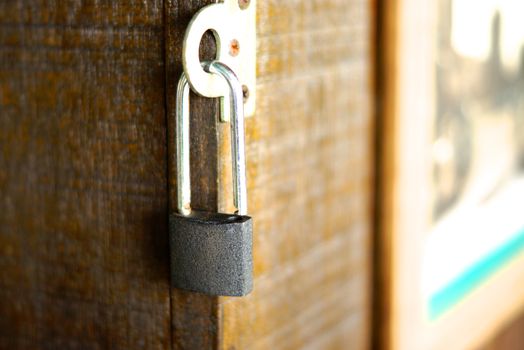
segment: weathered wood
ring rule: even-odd
[[[191,142],[191,167],[192,201],[193,207],[212,211],[217,211],[218,190],[217,177],[218,162],[217,153],[217,128],[216,124],[218,108],[217,100],[204,98],[191,94],[190,126]],[[197,11],[204,6],[215,1],[209,0],[188,1],[184,0],[165,0],[165,56],[166,66],[167,120],[169,140],[168,145],[170,157],[168,162],[169,166],[169,186],[170,210],[174,210],[176,206],[176,164],[174,155],[176,151],[174,137],[175,126],[176,88],[182,69],[182,47],[184,34],[190,20]],[[219,344],[219,326],[217,298],[184,291],[173,288],[171,296],[172,300],[172,316],[173,348],[178,349],[206,349],[217,348]],[[211,34],[202,41],[201,50],[202,59],[212,60],[216,51],[215,43]]]
[[[255,292],[246,299],[214,298],[169,289],[166,220],[175,200],[174,151],[173,133],[175,88],[181,69],[180,54],[182,35],[193,13],[212,0],[187,0],[60,3],[56,1],[17,2],[0,3],[0,221],[0,348],[148,348],[204,349],[215,348],[367,348],[369,336],[371,210],[373,163],[371,97],[370,16],[366,0],[258,1],[258,114],[247,122],[247,140],[250,211],[255,219]],[[216,125],[217,102],[193,96],[191,105],[193,205],[207,210],[231,208],[228,125]],[[204,57],[212,58],[213,42],[207,38],[202,45]]]
[[[250,213],[254,219],[255,290],[246,298],[220,298],[223,334],[222,349],[288,349],[311,348],[365,349],[369,348],[370,290],[371,267],[370,250],[372,218],[373,145],[371,27],[370,2],[363,0],[330,0],[298,1],[258,0],[258,105],[255,117],[246,121],[247,133],[248,184]],[[229,182],[224,182],[225,191],[222,198],[230,191]],[[221,164],[227,164],[227,152],[223,152]]]
[[[166,177],[167,159],[165,118],[163,1],[88,1],[76,2],[19,0],[0,2],[0,337],[0,349],[107,349],[167,349],[170,342],[170,304],[166,220],[167,214]]]

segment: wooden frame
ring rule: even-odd
[[[452,349],[474,348],[487,340],[520,312],[524,303],[524,295],[513,292],[517,290],[524,290],[524,256],[521,254],[490,277],[490,283],[481,285],[443,316],[429,322],[425,316],[425,305],[420,292],[423,239],[421,233],[430,230],[430,180],[428,149],[432,133],[431,119],[426,116],[435,110],[433,101],[435,81],[432,57],[435,51],[434,39],[436,24],[436,0],[397,0],[381,2],[381,22],[378,35],[380,43],[379,62],[382,77],[379,77],[379,94],[382,100],[380,143],[380,171],[378,220],[380,225],[378,238],[380,271],[378,283],[380,288],[378,313],[380,318],[382,347],[394,349]]]

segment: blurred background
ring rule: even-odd
[[[523,212],[524,204],[523,148],[524,136],[524,27],[517,14],[524,10],[519,1],[491,0],[440,0],[422,2],[402,1],[379,8],[395,14],[383,15],[379,21],[379,60],[384,68],[378,80],[385,107],[379,108],[379,120],[384,131],[379,132],[379,176],[386,180],[379,181],[379,232],[376,240],[385,270],[379,270],[377,284],[389,292],[390,299],[377,296],[382,323],[388,329],[378,341],[381,347],[386,343],[395,348],[482,348],[518,349],[524,347],[523,339],[517,336],[522,299],[523,266],[521,260],[524,236]]]

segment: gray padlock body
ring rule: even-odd
[[[216,296],[243,296],[251,292],[253,284],[252,233],[252,217],[206,212],[193,210],[188,217],[177,213],[171,214],[169,220],[170,236],[171,280],[174,287]]]

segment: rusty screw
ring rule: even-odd
[[[240,50],[240,45],[237,39],[233,39],[230,43],[230,47],[229,54],[233,57],[239,56],[238,55]]]
[[[238,0],[239,7],[243,10],[244,10],[248,8],[250,4],[250,0]]]

